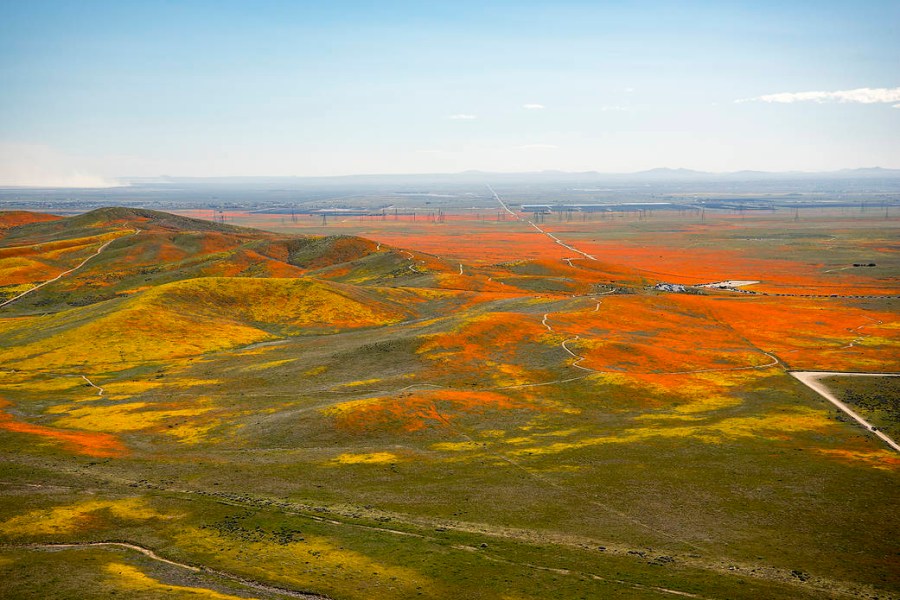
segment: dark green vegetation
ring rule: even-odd
[[[900,377],[843,377],[838,376],[822,379],[823,383],[834,392],[837,398],[847,404],[869,422],[883,431],[890,437],[896,440],[900,435]]]
[[[333,598],[887,598],[900,594],[899,459],[871,434],[834,416],[833,407],[783,371],[783,361],[873,372],[896,368],[895,300],[780,301],[718,293],[662,296],[625,268],[559,260],[463,265],[436,256],[350,236],[303,238],[216,225],[158,213],[115,209],[60,221],[18,226],[0,240],[0,261],[10,286],[46,281],[107,246],[81,268],[3,308],[0,314],[0,592],[12,598],[127,597],[286,598],[303,591]],[[527,225],[507,223],[491,234],[526,236]],[[556,253],[558,246],[534,232],[534,246]],[[60,549],[50,544],[130,543]]]

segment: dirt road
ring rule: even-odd
[[[827,377],[838,376],[873,377],[895,377],[900,375],[893,373],[861,373],[839,372],[805,372],[790,372],[790,374],[825,398],[868,430],[880,438],[894,450],[900,452],[900,445],[881,431],[875,429],[875,427],[854,411],[847,405],[839,400],[820,380]]]

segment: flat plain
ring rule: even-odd
[[[102,209],[62,219],[34,213],[0,213],[0,592],[14,598],[376,598],[900,598],[900,455],[795,378],[788,371],[898,373],[898,218],[836,210],[749,213],[671,212],[535,216],[496,210],[424,216],[291,217],[245,212],[227,214],[229,225],[142,209]],[[888,434],[897,432],[897,379],[836,377],[828,384]],[[758,282],[740,287],[698,285],[727,281]]]

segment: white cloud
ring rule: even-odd
[[[28,144],[0,142],[0,186],[19,187],[88,188],[103,188],[119,186],[117,182],[86,171],[78,158],[66,155],[48,146],[37,144]]]
[[[628,107],[616,105],[606,105],[599,108],[602,112],[624,112],[632,110]]]
[[[871,104],[900,102],[900,87],[893,88],[860,88],[849,90],[827,91],[785,92],[765,95],[757,97],[736,100],[735,102],[740,103],[756,101],[771,103],[790,103],[803,102],[826,103],[830,102],[841,103],[854,103]]]
[[[552,150],[560,148],[556,145],[550,144],[535,143],[537,144],[528,144],[517,147],[522,150]]]
[[[477,119],[477,116],[472,114],[454,114],[446,117],[451,120],[473,120]]]
[[[624,87],[624,92],[629,93],[631,93],[635,91],[633,87],[626,87],[625,89]]]
[[[524,110],[525,109],[532,110],[541,110],[545,108],[545,106],[541,104],[535,103],[528,103],[523,105]]]

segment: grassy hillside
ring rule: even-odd
[[[0,237],[7,235],[10,229],[16,227],[33,223],[52,221],[62,219],[59,216],[28,211],[0,211]]]
[[[43,368],[107,368],[140,362],[168,360],[273,339],[278,335],[302,335],[331,333],[346,329],[389,325],[415,314],[404,305],[367,290],[308,279],[198,278],[157,286],[127,297],[15,322],[0,333],[0,359],[9,367],[33,370]]]
[[[28,294],[6,309],[6,314],[42,314],[130,296],[161,285],[189,279],[209,277],[286,278],[309,276],[353,284],[397,287],[435,279],[427,272],[450,272],[456,268],[431,257],[428,267],[413,261],[405,253],[359,238],[340,236],[332,238],[284,236],[147,210],[111,208],[102,209],[56,221],[34,223],[17,227],[0,248],[0,291],[7,300],[78,266],[76,271],[43,287],[40,294]]]

